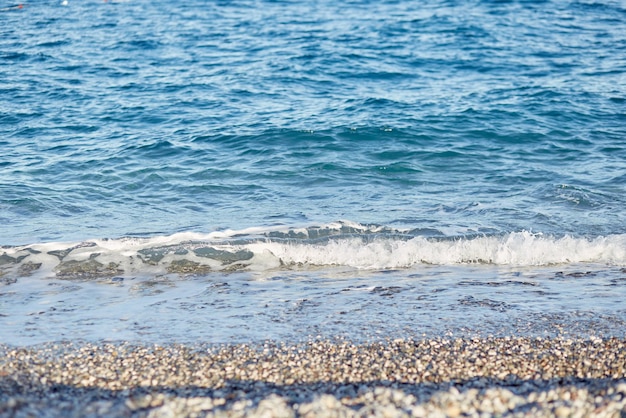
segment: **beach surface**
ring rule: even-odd
[[[316,340],[295,344],[272,342],[249,345],[154,345],[122,343],[58,343],[27,347],[0,345],[0,416],[130,416],[134,417],[213,416],[381,416],[385,417],[406,416],[595,416],[626,417],[626,340],[617,338],[551,339],[517,337],[513,338],[484,338],[397,340],[355,344],[345,340]]]

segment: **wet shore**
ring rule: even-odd
[[[343,340],[329,341],[316,340],[293,345],[275,342],[251,345],[156,345],[63,343],[26,347],[0,346],[0,416],[130,416],[134,417],[201,416],[469,416],[597,416],[626,417],[626,340],[614,338],[563,339],[519,338],[488,338],[397,340],[363,344]]]

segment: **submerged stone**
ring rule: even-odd
[[[30,261],[20,265],[20,266],[18,270],[18,274],[23,277],[31,275],[33,271],[35,271],[39,269],[42,265],[42,263],[35,263]]]
[[[119,264],[111,263],[105,265],[92,258],[85,261],[79,261],[73,260],[61,263],[55,269],[58,278],[65,279],[80,279],[107,278],[118,275],[123,272],[119,267]]]
[[[211,271],[211,267],[207,265],[200,264],[200,263],[185,259],[172,261],[167,267],[168,273],[189,274],[202,274],[207,273]]]

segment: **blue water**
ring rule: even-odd
[[[1,0],[0,5],[0,246],[0,317],[7,331],[0,338],[29,342],[70,337],[83,318],[95,282],[112,284],[113,293],[102,297],[136,315],[152,316],[151,307],[136,312],[128,306],[154,301],[128,283],[166,280],[159,306],[176,303],[175,292],[187,291],[208,303],[216,302],[206,283],[277,283],[270,300],[312,300],[321,283],[333,289],[319,297],[322,307],[342,286],[373,289],[401,283],[414,291],[424,284],[424,268],[436,289],[459,290],[430,303],[430,312],[454,312],[451,326],[444,315],[434,332],[460,332],[472,306],[476,325],[494,311],[492,332],[511,319],[574,311],[586,318],[602,318],[608,334],[626,333],[626,280],[626,8],[621,1],[352,1],[348,2],[240,1],[43,1],[21,4]],[[336,326],[317,310],[297,321],[295,315],[281,321],[294,327],[278,333],[194,334],[197,339],[292,337],[303,323],[317,323],[311,334],[340,334],[355,325]],[[59,331],[46,334],[26,317],[52,303],[44,289],[56,283],[76,298],[55,301],[56,306],[75,303],[74,313],[59,317]],[[224,324],[253,321],[284,315],[266,303],[243,303],[244,299],[222,306]],[[396,296],[395,315],[385,326],[401,336],[418,316],[413,299]],[[98,327],[126,339],[163,333],[156,324],[141,332],[110,319]],[[522,276],[543,289],[531,303],[517,293],[525,287],[490,287],[495,280],[516,284]],[[373,292],[365,292],[353,319],[377,324]],[[464,284],[470,276],[490,290],[480,299]],[[169,330],[192,313],[171,307]],[[108,334],[85,325],[79,336],[96,339]],[[363,327],[363,338],[377,334],[373,325]],[[569,291],[556,285],[565,276]],[[572,307],[573,298],[589,302]],[[247,306],[250,316],[235,312]],[[533,324],[529,332],[545,332]]]

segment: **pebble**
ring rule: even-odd
[[[296,344],[269,342],[258,345],[158,345],[61,343],[31,347],[0,346],[0,417],[54,416],[143,417],[157,418],[176,417],[376,417],[545,416],[594,416],[619,418],[626,415],[626,341],[616,338],[592,339],[507,338],[494,338],[402,340],[362,343],[317,340]]]

